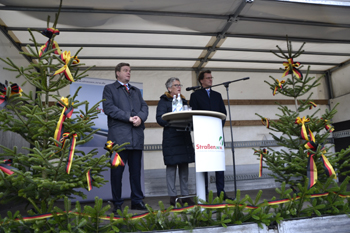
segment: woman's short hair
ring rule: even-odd
[[[173,77],[172,77],[168,79],[165,84],[166,89],[168,90],[168,88],[171,88],[174,81],[179,81],[180,82],[179,78]]]

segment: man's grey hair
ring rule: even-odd
[[[179,81],[180,82],[179,78],[173,77],[172,77],[168,79],[165,84],[167,90],[172,87],[174,81]]]

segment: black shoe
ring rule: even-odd
[[[113,212],[113,213],[118,214],[117,209],[118,211],[118,209],[122,211],[121,205],[114,205]]]
[[[142,200],[140,203],[133,204],[132,202],[131,206],[131,209],[136,210],[147,210],[147,209],[144,203],[143,202]]]
[[[233,198],[228,197],[225,193],[223,200],[229,200],[233,201],[235,199]]]
[[[175,206],[173,207],[177,207],[176,203],[179,203],[182,207],[183,204],[181,199],[176,196],[170,196],[170,205]]]
[[[190,198],[183,198],[182,201],[182,203],[186,203],[189,205],[187,206],[191,206],[195,205],[195,202]]]

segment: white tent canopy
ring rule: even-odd
[[[107,0],[96,1],[77,0],[73,1],[64,1],[57,27],[61,33],[56,39],[64,50],[70,50],[73,54],[81,47],[85,47],[79,55],[87,66],[96,65],[96,69],[112,69],[119,60],[132,63],[134,69],[161,70],[191,70],[198,71],[204,68],[215,70],[261,72],[270,72],[281,68],[281,60],[269,52],[276,45],[286,49],[286,34],[294,44],[296,50],[302,42],[307,42],[305,46],[306,53],[299,62],[306,65],[312,65],[314,73],[321,73],[342,66],[350,57],[350,30],[348,1],[343,1],[336,6],[263,0],[248,1],[244,0],[179,0],[175,1],[163,0],[147,0],[139,1],[121,0],[117,1]],[[42,30],[46,24],[47,14],[51,15],[52,22],[60,1],[56,0],[40,1],[0,0],[0,8],[1,30],[20,48],[32,43],[26,28]],[[46,42],[46,37],[36,36],[37,41],[42,44]]]

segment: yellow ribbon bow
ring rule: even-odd
[[[303,77],[302,73],[297,69],[301,64],[298,62],[293,62],[293,58],[289,58],[288,61],[289,62],[283,62],[283,66],[285,66],[285,71],[282,76],[283,77],[284,77],[289,74],[290,74],[291,68],[293,73],[297,78],[302,79]]]
[[[305,140],[309,141],[309,140],[306,129],[305,124],[305,123],[310,121],[310,119],[309,118],[305,118],[305,115],[303,118],[297,117],[296,121],[295,119],[295,124],[299,124],[298,125],[302,124],[301,133],[301,138]]]
[[[65,64],[62,68],[58,69],[53,75],[59,74],[63,72],[64,72],[66,79],[72,82],[75,82],[73,77],[68,66],[69,65],[71,60],[73,59],[72,63],[75,64],[77,64],[81,61],[76,57],[71,56],[71,55],[70,51],[64,51],[60,56],[61,59]]]

